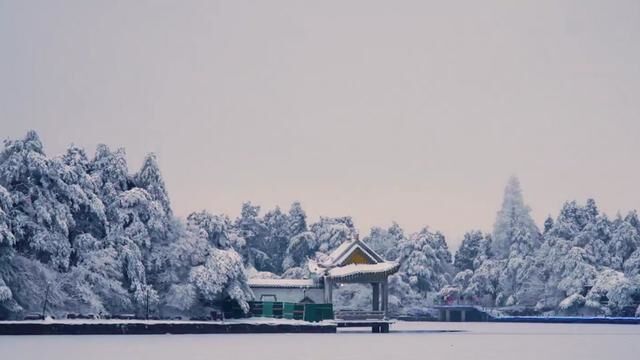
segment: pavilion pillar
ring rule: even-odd
[[[372,311],[376,311],[380,310],[380,303],[379,305],[380,299],[380,283],[374,282],[372,283],[371,283],[373,291],[372,294]]]
[[[384,316],[385,320],[387,318],[388,312],[388,280],[386,276],[384,280],[381,284],[382,290],[382,309]]]
[[[332,303],[332,284],[331,279],[325,276],[324,279],[324,297],[325,303]]]

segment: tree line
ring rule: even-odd
[[[298,278],[310,276],[306,261],[320,253],[326,253],[358,235],[351,217],[323,217],[310,224],[300,203],[295,202],[287,209],[274,208],[263,213],[260,207],[246,201],[236,219],[199,210],[182,219],[175,216],[154,154],[147,155],[139,171],[129,172],[124,150],[99,145],[92,157],[83,149],[72,145],[60,156],[48,157],[37,134],[31,130],[23,139],[5,141],[0,157],[0,318],[16,318],[41,310],[45,295],[52,313],[143,314],[151,309],[155,316],[200,316],[224,299],[233,299],[246,309],[252,295],[247,283],[247,277]],[[555,219],[549,217],[540,231],[525,204],[518,180],[512,177],[505,190],[504,199],[492,232],[469,231],[453,256],[442,233],[426,228],[408,235],[396,222],[387,228],[375,227],[362,239],[385,258],[401,262],[401,270],[390,278],[390,309],[397,313],[419,313],[435,302],[461,301],[493,306],[525,306],[540,312],[583,314],[624,314],[635,311],[640,299],[640,221],[635,211],[609,219],[590,198],[585,205],[567,201]],[[369,290],[357,285],[341,286],[334,294],[336,307],[366,307],[371,303]]]

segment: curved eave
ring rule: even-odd
[[[251,288],[299,288],[303,289],[318,288],[322,288],[323,284],[311,279],[249,279],[247,283]]]
[[[399,270],[400,264],[393,262],[386,262],[384,263],[369,265],[350,265],[329,270],[326,277],[334,281],[343,281],[348,282],[353,281],[355,282],[362,281],[362,277],[368,280],[382,280],[395,273]]]

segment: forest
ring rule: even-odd
[[[125,314],[195,317],[206,313],[208,308],[224,299],[236,300],[245,310],[252,295],[246,280],[251,277],[276,278],[298,278],[310,275],[305,264],[318,253],[327,253],[343,242],[359,236],[351,217],[322,217],[311,223],[300,203],[295,202],[286,209],[275,208],[265,211],[250,202],[243,203],[237,219],[200,209],[181,219],[173,213],[169,196],[154,154],[147,155],[140,170],[129,170],[124,149],[111,150],[107,145],[98,145],[93,155],[73,145],[60,155],[48,156],[36,132],[30,130],[23,139],[6,140],[0,155],[0,319],[14,319],[41,312],[46,297],[50,313],[59,316],[70,313],[106,315]],[[640,316],[640,220],[636,211],[610,217],[599,210],[594,199],[566,202],[555,217],[548,217],[540,228],[531,217],[517,177],[508,180],[492,231],[469,230],[453,255],[443,234],[428,227],[414,233],[407,233],[395,222],[389,228],[375,227],[361,238],[384,257],[401,263],[400,272],[390,277],[390,311],[395,315],[425,313],[433,303],[463,302],[506,309],[525,309],[539,314]],[[372,293],[360,285],[344,285],[334,292],[335,307],[355,308],[370,306]]]

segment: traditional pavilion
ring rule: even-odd
[[[345,242],[329,254],[318,255],[316,259],[309,260],[309,268],[312,274],[312,279],[249,279],[249,285],[252,289],[257,300],[264,300],[303,303],[332,303],[332,291],[335,284],[354,283],[371,284],[373,293],[372,310],[386,318],[388,309],[388,276],[397,272],[400,266],[398,262],[386,261],[365,243],[356,238]]]
[[[334,284],[353,283],[371,284],[373,294],[372,299],[372,311],[383,311],[384,318],[387,316],[388,306],[388,276],[397,272],[400,267],[400,263],[385,260],[365,243],[357,239],[345,242],[328,255],[319,257],[318,259],[309,261],[309,267],[312,273],[316,274],[324,281],[324,294],[325,302],[332,303],[332,292]]]

